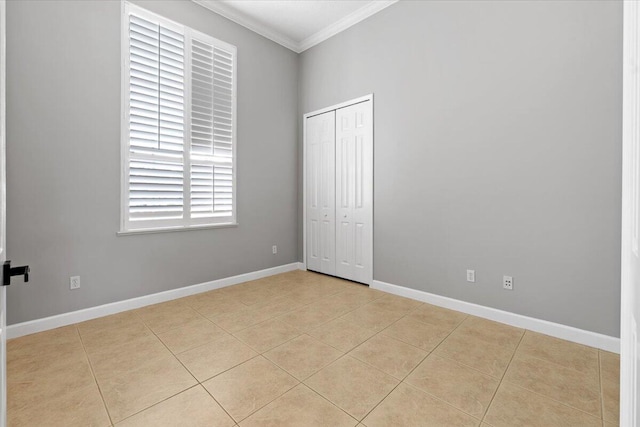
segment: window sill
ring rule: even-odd
[[[143,234],[151,234],[171,232],[176,232],[191,231],[212,229],[223,228],[233,228],[238,227],[239,223],[225,223],[221,224],[196,225],[188,226],[161,227],[154,228],[136,229],[116,232],[117,236],[123,236]]]

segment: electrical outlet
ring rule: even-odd
[[[470,282],[475,282],[475,270],[467,270],[467,281]]]
[[[79,289],[81,285],[80,282],[80,276],[74,276],[70,277],[70,290],[72,290]]]
[[[272,248],[272,252],[273,254],[277,254],[277,245],[273,245]]]
[[[513,278],[510,276],[505,276],[507,275],[503,276],[503,288],[507,290],[513,290]]]

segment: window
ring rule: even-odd
[[[123,21],[123,47],[122,200],[122,232],[169,229],[182,229],[236,223],[235,197],[235,158],[236,140],[235,123],[236,101],[236,48],[192,29],[170,21],[125,2]]]

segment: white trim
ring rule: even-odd
[[[409,288],[374,280],[370,288],[379,290],[396,295],[454,310],[525,329],[596,348],[616,353],[620,353],[620,339],[613,337],[552,322],[484,306]]]
[[[302,52],[322,42],[347,29],[390,6],[400,0],[378,0],[369,3],[361,8],[332,24],[319,31],[298,43],[298,53]]]
[[[120,227],[118,235],[138,234],[138,229],[142,233],[194,229],[213,228],[237,226],[237,140],[237,72],[238,64],[236,47],[207,34],[198,31],[139,6],[123,1],[121,8],[121,173],[120,196]],[[130,56],[129,23],[131,14],[155,22],[184,36],[184,149],[182,157],[169,157],[157,154],[131,154],[130,149],[129,115],[130,111]],[[231,213],[216,213],[203,217],[192,217],[190,198],[191,184],[191,129],[190,125],[192,92],[191,83],[191,55],[193,38],[226,51],[232,55],[232,69],[231,144],[232,154],[231,161],[221,161],[213,156],[197,161],[209,163],[214,167],[222,165],[232,167],[232,206]],[[183,218],[165,219],[129,220],[129,166],[132,159],[140,160],[180,162],[183,168]]]
[[[357,98],[327,107],[307,113],[303,114],[303,145],[302,149],[303,165],[303,255],[302,268],[300,269],[306,270],[307,250],[307,229],[307,205],[306,201],[307,197],[306,172],[306,122],[308,118],[314,116],[364,102],[371,101],[372,115],[372,119],[375,123],[373,115],[375,111],[373,101],[374,95],[371,93],[358,98]],[[373,244],[374,240],[373,229],[373,223],[371,232],[372,238],[371,252],[370,256],[371,258],[370,263],[372,271],[371,277],[373,277]],[[375,129],[373,129],[374,135],[374,143],[375,141]]]
[[[622,157],[621,265],[621,333],[620,382],[620,426],[629,426],[636,425],[638,414],[637,398],[639,392],[637,383],[639,363],[638,359],[637,314],[637,298],[640,291],[634,271],[637,255],[634,251],[637,243],[637,214],[636,210],[637,186],[636,170],[638,159],[636,151],[638,142],[637,130],[640,125],[637,111],[639,102],[637,95],[639,79],[637,67],[640,63],[638,56],[640,28],[640,9],[637,0],[623,3],[623,86]]]
[[[211,0],[192,0],[193,2],[218,14],[260,35],[297,53],[300,53],[316,45],[341,32],[369,17],[394,4],[400,0],[380,0],[369,2],[364,6],[303,40],[299,42],[241,12],[221,1]]]
[[[300,269],[300,263],[296,262],[288,264],[247,273],[171,290],[89,308],[7,326],[7,339],[14,338],[73,324],[150,305],[168,301],[245,282]]]

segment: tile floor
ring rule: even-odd
[[[12,340],[8,344],[8,426],[268,426],[370,426],[509,426],[618,426],[619,358],[613,354],[369,289],[362,285],[312,273],[296,271]]]

